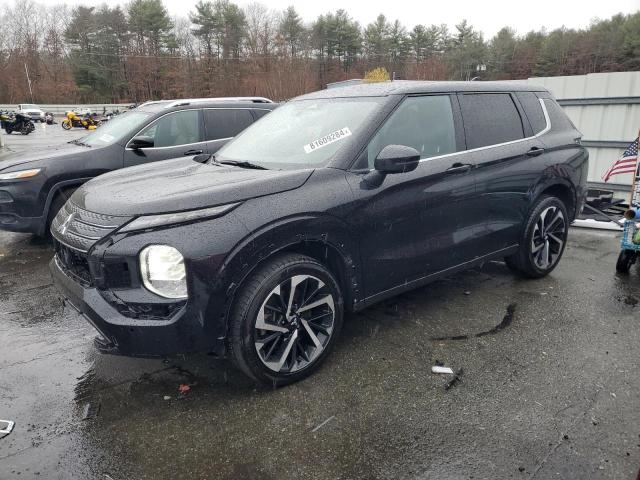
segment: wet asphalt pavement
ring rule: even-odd
[[[535,281],[519,279],[498,262],[438,282],[346,318],[341,338],[320,371],[305,381],[279,390],[261,389],[243,377],[228,362],[203,354],[156,361],[98,355],[92,345],[93,329],[69,307],[63,307],[51,282],[47,265],[52,255],[51,246],[27,235],[0,233],[0,418],[16,421],[15,431],[0,440],[0,479],[271,479],[495,479],[508,478],[635,479],[640,465],[640,348],[640,269],[623,278],[614,272],[620,242],[614,233],[572,229],[565,257],[550,277]],[[439,362],[463,372],[459,382],[444,390],[451,376],[431,374],[431,366]],[[188,393],[178,393],[180,384],[190,385]]]

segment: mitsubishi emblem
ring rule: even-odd
[[[74,220],[76,214],[75,212],[71,214],[67,217],[67,218],[58,228],[59,234],[64,235],[72,221]]]

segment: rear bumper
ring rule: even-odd
[[[198,323],[189,321],[186,314],[186,308],[181,309],[170,320],[150,320],[134,319],[120,314],[110,303],[105,300],[96,288],[84,287],[66,274],[60,266],[56,256],[49,264],[54,283],[65,298],[67,303],[80,313],[100,334],[95,343],[97,348],[103,353],[145,357],[156,357],[174,354],[208,350],[218,352],[224,350],[224,340],[208,338],[203,329],[195,327]]]

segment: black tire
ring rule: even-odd
[[[258,382],[273,387],[283,386],[303,379],[316,370],[329,353],[341,330],[343,318],[343,300],[338,282],[324,266],[312,258],[299,254],[280,254],[251,274],[240,290],[231,311],[227,344],[229,356],[241,371]],[[257,325],[259,321],[267,329],[260,329]],[[294,295],[290,296],[292,284]],[[282,301],[287,296],[288,302]]]
[[[637,252],[633,250],[627,250],[625,249],[620,252],[616,265],[616,272],[623,274],[628,274],[630,270],[632,265],[636,262]]]
[[[527,278],[541,278],[553,271],[560,261],[566,245],[569,223],[566,207],[562,201],[556,197],[543,195],[538,200],[529,215],[522,235],[518,252],[504,259],[507,266]],[[546,218],[550,213],[552,218]]]
[[[6,133],[10,135],[12,132],[13,131],[12,128],[8,127],[5,128]]]
[[[59,211],[73,193],[75,190],[75,188],[70,188],[63,190],[59,191],[55,196],[50,205],[49,211],[47,215],[47,219],[45,227],[45,231],[42,236],[47,239],[51,238],[51,234],[50,229],[52,223],[55,217]]]

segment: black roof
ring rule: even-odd
[[[497,81],[493,82],[475,81],[414,81],[399,80],[393,81],[345,86],[323,90],[296,97],[295,100],[301,100],[327,98],[362,97],[367,96],[381,96],[426,93],[455,92],[481,92],[524,91],[547,91],[544,87],[532,85],[517,81]]]

